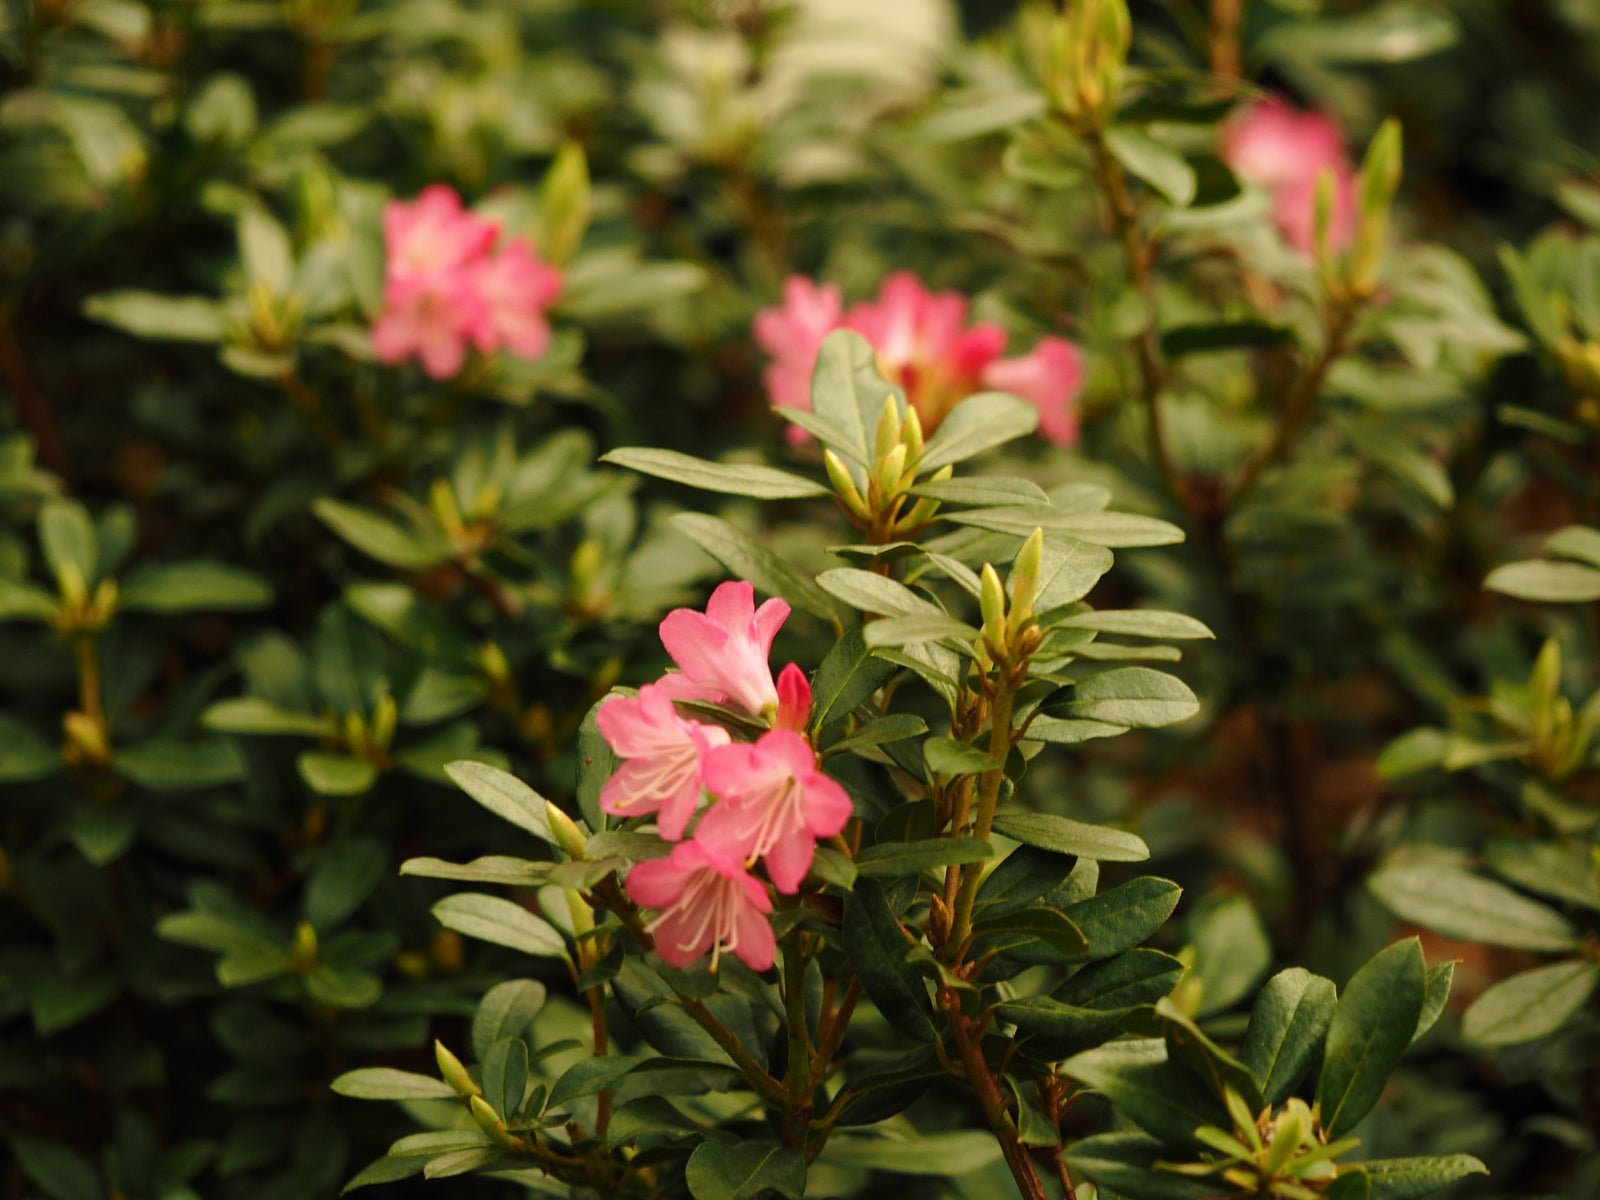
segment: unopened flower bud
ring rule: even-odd
[[[315,929],[309,922],[301,921],[296,926],[292,937],[290,973],[301,974],[309,973],[317,965],[319,956],[319,945]]]
[[[983,621],[983,633],[994,649],[998,649],[1006,644],[1006,603],[1003,585],[992,564],[984,563],[981,575],[980,608]]]
[[[435,1058],[442,1079],[463,1099],[469,1099],[483,1095],[481,1088],[472,1078],[467,1069],[455,1055],[437,1038],[434,1043]]]
[[[1031,618],[1039,577],[1042,569],[1042,530],[1037,527],[1025,541],[1014,559],[1010,575],[1011,591],[1011,612],[1014,623]]]
[[[586,856],[587,840],[571,817],[551,801],[546,801],[549,821],[558,846],[574,861],[583,860]]]
[[[428,496],[429,506],[444,532],[453,541],[459,540],[466,534],[465,525],[453,489],[445,479],[435,479],[430,486]]]
[[[901,443],[893,446],[888,453],[880,457],[875,472],[875,478],[880,496],[886,499],[897,495],[901,492],[907,454],[907,447]]]
[[[901,444],[901,419],[898,405],[892,395],[885,399],[875,431],[874,460],[880,461],[896,446]]]
[[[392,696],[386,693],[376,701],[371,733],[372,748],[379,751],[387,750],[396,731],[398,715],[396,702]]]
[[[505,1123],[493,1107],[480,1095],[469,1096],[469,1107],[474,1119],[482,1131],[495,1143],[508,1148],[517,1148],[518,1142],[508,1133]]]
[[[823,454],[825,468],[831,485],[841,504],[849,514],[863,520],[871,520],[871,514],[844,461],[830,449],[825,449]]]

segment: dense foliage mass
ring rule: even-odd
[[[302,1200],[365,1187],[438,1196],[1043,1198],[1090,1200],[1551,1198],[1600,1195],[1600,109],[1600,11],[1584,0],[872,0],[4,0],[0,5],[0,1026],[0,1196],[80,1200]]]

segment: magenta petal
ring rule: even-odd
[[[752,907],[742,908],[736,919],[737,946],[736,955],[752,970],[763,972],[771,968],[774,962],[776,949],[775,936],[769,922],[762,912]]]

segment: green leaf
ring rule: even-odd
[[[894,878],[920,874],[924,871],[954,865],[984,861],[993,856],[992,847],[985,841],[969,837],[944,837],[907,843],[891,842],[868,847],[855,857],[854,864],[858,876],[870,878]]]
[[[979,774],[1004,767],[1002,763],[976,747],[956,741],[948,737],[932,737],[923,742],[922,750],[928,769],[938,775],[947,779],[965,775]]]
[[[364,902],[390,870],[388,849],[384,843],[372,838],[348,838],[328,845],[317,859],[308,879],[303,899],[303,917],[321,934],[338,925]]]
[[[1070,958],[1080,958],[1089,949],[1087,938],[1072,920],[1060,911],[1042,906],[1035,906],[984,913],[973,923],[973,933],[1008,955],[1021,946],[1031,946],[1042,943],[1057,954]]]
[[[955,644],[968,652],[980,634],[978,630],[951,617],[936,614],[887,618],[873,621],[865,627],[864,636],[868,648],[890,648],[922,645],[926,643]]]
[[[1037,90],[1012,87],[996,91],[984,85],[953,90],[917,126],[913,135],[917,142],[931,144],[948,143],[1011,129],[1044,115],[1048,107],[1044,95]]]
[[[1588,602],[1600,599],[1600,569],[1577,563],[1542,560],[1527,560],[1503,565],[1494,569],[1485,580],[1484,587],[1522,600],[1562,603]]]
[[[536,980],[521,979],[502,982],[489,989],[480,1002],[472,1023],[471,1038],[475,1055],[481,1060],[493,1044],[503,1038],[521,1036],[544,1005],[547,993],[545,985]]]
[[[10,1143],[16,1155],[16,1166],[51,1200],[103,1200],[106,1192],[94,1167],[67,1147],[21,1135],[12,1135]]]
[[[1262,1106],[1261,1094],[1251,1070],[1206,1035],[1195,1021],[1169,1000],[1163,999],[1156,1004],[1156,1012],[1165,1024],[1165,1039],[1170,1059],[1184,1066],[1205,1083],[1215,1097],[1225,1103],[1230,1091],[1242,1098],[1251,1112],[1259,1111]]]
[[[432,912],[440,923],[466,936],[473,937],[541,957],[567,958],[567,946],[560,933],[546,921],[511,901],[491,895],[475,893],[461,893],[445,898],[433,906]]]
[[[1248,994],[1272,963],[1272,950],[1269,938],[1253,905],[1244,896],[1232,895],[1209,899],[1195,909],[1190,921],[1195,952],[1194,975],[1201,986],[1197,1015],[1206,1016],[1226,1009]]]
[[[1583,526],[1572,525],[1563,528],[1545,538],[1544,548],[1547,552],[1581,560],[1600,568],[1600,530]]]
[[[1246,350],[1287,345],[1294,339],[1290,328],[1260,320],[1244,320],[1184,325],[1166,329],[1161,332],[1160,342],[1163,355],[1169,358],[1200,354]]]
[[[898,582],[870,571],[853,568],[835,568],[823,572],[816,577],[816,584],[829,594],[855,609],[864,613],[890,616],[943,615],[937,605]]]
[[[837,612],[827,594],[806,574],[782,558],[755,538],[721,518],[697,513],[678,513],[672,519],[672,524],[737,576],[751,581],[759,590],[783,597],[796,607],[826,621],[836,620]]]
[[[1071,1005],[1054,998],[1037,996],[1001,1003],[996,1010],[1000,1018],[1015,1025],[1018,1031],[1038,1043],[1029,1047],[1033,1052],[1052,1058],[1066,1057],[1104,1044],[1128,1032],[1135,1016],[1148,1011],[1148,1005],[1109,1009],[1090,1009]]]
[[[602,1056],[604,1057],[580,1059],[565,1071],[551,1088],[546,1107],[553,1109],[561,1109],[573,1100],[596,1094],[611,1088],[637,1066],[647,1060],[641,1057],[627,1056]]]
[[[1572,925],[1557,912],[1504,886],[1453,867],[1435,865],[1387,866],[1369,878],[1368,885],[1373,894],[1397,916],[1450,937],[1536,951],[1560,951],[1574,948],[1581,938]]]
[[[143,566],[128,576],[119,592],[119,603],[122,608],[163,613],[198,611],[246,611],[264,607],[272,602],[272,588],[259,575],[222,563],[197,560],[184,562]]]
[[[364,794],[377,782],[378,768],[369,761],[341,754],[318,752],[307,752],[298,756],[297,765],[302,778],[311,789],[321,795],[332,796],[346,796]]]
[[[984,1130],[952,1130],[939,1133],[923,1133],[904,1140],[892,1140],[887,1137],[837,1137],[829,1141],[819,1160],[831,1166],[880,1171],[890,1174],[920,1176],[949,1176],[962,1175],[988,1167],[999,1159],[1001,1151],[993,1136]]]
[[[1049,504],[1048,494],[1036,484],[1028,480],[1002,477],[975,477],[925,481],[911,488],[909,494],[942,502],[974,507],[1001,506],[1012,506],[1020,504]]]
[[[806,1159],[799,1151],[768,1142],[708,1140],[700,1144],[689,1157],[685,1170],[685,1181],[694,1200],[748,1200],[753,1197],[775,1193],[791,1200],[801,1200],[806,1186]]]
[[[530,787],[509,773],[480,762],[462,760],[446,764],[444,770],[451,780],[477,802],[496,816],[548,843],[555,844],[548,813],[548,802]]]
[[[527,1082],[529,1062],[527,1044],[519,1037],[506,1037],[495,1041],[483,1057],[482,1085],[486,1099],[505,1120],[514,1121],[520,1112]]]
[[[842,934],[843,947],[869,998],[894,1027],[926,1041],[938,1037],[931,1019],[931,1006],[922,977],[907,960],[911,946],[879,883],[863,878],[845,898]]]
[[[1374,1106],[1413,1036],[1421,1013],[1425,992],[1425,967],[1419,943],[1414,938],[1395,943],[1373,957],[1352,976],[1338,1002],[1328,1031],[1317,1095],[1325,1125],[1332,1137],[1343,1136]]]
[[[1186,720],[1199,712],[1199,702],[1187,684],[1171,674],[1145,667],[1124,667],[1105,671],[1078,682],[1067,700],[1052,704],[1050,715],[1054,717],[1094,721],[1134,728],[1158,728]]]
[[[44,556],[58,584],[71,575],[81,585],[93,586],[99,574],[98,541],[93,523],[85,509],[74,501],[53,499],[45,502],[38,513],[38,532]]]
[[[96,866],[104,866],[121,857],[133,842],[137,832],[137,825],[133,816],[126,808],[104,809],[94,806],[86,806],[73,810],[66,823],[66,834],[87,860]]]
[[[551,881],[551,874],[555,864],[505,856],[483,856],[466,863],[456,863],[431,857],[408,858],[400,866],[400,875],[442,879],[465,882],[527,886],[541,886]]]
[[[1151,610],[1096,610],[1071,615],[1052,623],[1053,628],[1087,629],[1119,635],[1174,639],[1214,639],[1214,633],[1200,621],[1180,613]]]
[[[1384,1159],[1368,1160],[1362,1164],[1373,1182],[1369,1200],[1421,1200],[1452,1183],[1473,1174],[1489,1174],[1487,1167],[1475,1157],[1463,1153],[1449,1156]]]
[[[1052,814],[1036,813],[1018,809],[1002,809],[995,814],[993,827],[996,831],[1023,843],[1057,853],[1108,862],[1138,862],[1150,858],[1149,847],[1136,835],[1112,828],[1088,824]]]
[[[261,697],[247,696],[216,702],[205,711],[201,719],[206,728],[221,732],[242,734],[322,736],[331,732],[331,723],[327,719],[284,709]]]
[[[1332,981],[1300,968],[1289,968],[1272,977],[1258,995],[1251,1012],[1240,1056],[1258,1083],[1265,1101],[1275,1106],[1289,1097],[1321,1051],[1337,1002],[1337,990]]]
[[[442,538],[422,536],[385,517],[366,509],[324,496],[313,504],[313,511],[336,534],[357,549],[380,562],[406,570],[418,570],[447,561],[450,549]]]
[[[29,583],[0,577],[0,620],[28,620],[48,622],[57,609],[57,601],[47,592]]]
[[[1465,1012],[1461,1029],[1467,1040],[1486,1045],[1509,1045],[1533,1040],[1556,1032],[1584,1007],[1600,979],[1600,963],[1577,958],[1536,968],[1503,979],[1484,991]]]
[[[823,483],[784,471],[760,465],[717,463],[669,450],[636,447],[615,449],[600,457],[602,461],[698,489],[763,500],[830,496],[831,490]]]
[[[1600,879],[1585,847],[1551,842],[1537,842],[1521,837],[1508,837],[1491,840],[1485,847],[1486,864],[1497,874],[1522,888],[1559,900],[1600,911]]]
[[[1026,740],[1061,745],[1076,745],[1089,740],[1117,736],[1130,731],[1129,727],[1100,721],[1084,720],[1067,720],[1042,716],[1031,720],[1027,728]]]
[[[894,664],[873,656],[866,644],[861,626],[849,628],[834,644],[818,668],[812,682],[814,726],[818,731],[845,717],[881,687],[896,670]]]
[[[226,739],[211,739],[195,742],[152,740],[117,750],[113,763],[114,770],[125,778],[152,792],[165,793],[203,789],[237,782],[245,777],[245,762],[234,743]]]
[[[96,294],[84,302],[84,313],[92,319],[144,338],[202,342],[221,342],[225,336],[225,322],[222,307],[212,299],[194,296],[177,297],[132,290]]]
[[[376,1100],[456,1099],[456,1093],[447,1083],[433,1077],[391,1068],[380,1067],[354,1070],[340,1075],[329,1085],[335,1093],[351,1098]]]
[[[859,750],[869,747],[907,740],[927,732],[928,726],[924,719],[913,714],[897,713],[868,720],[854,732],[839,740],[828,747],[824,754],[831,755],[847,750]]]
[[[1071,904],[1065,911],[1089,938],[1091,958],[1101,959],[1120,954],[1136,946],[1154,934],[1165,922],[1177,905],[1182,889],[1171,881],[1152,876],[1140,876],[1098,895]]]
[[[1155,518],[1115,512],[1065,510],[1035,505],[1010,506],[941,512],[940,520],[1025,538],[1038,528],[1048,535],[1063,535],[1098,546],[1114,548],[1176,545],[1184,540],[1183,531],[1171,523]]]
[[[1286,22],[1273,27],[1261,40],[1256,53],[1268,59],[1285,58],[1320,64],[1397,63],[1431,55],[1455,43],[1458,35],[1455,21],[1442,7],[1419,0],[1393,0],[1353,15]]]
[[[423,1156],[403,1156],[385,1155],[369,1164],[343,1186],[340,1195],[368,1186],[399,1181],[422,1173],[429,1159]]]
[[[1039,413],[1035,406],[1014,396],[999,392],[987,392],[972,396],[958,404],[945,417],[927,443],[920,467],[921,474],[932,473],[944,466],[964,461],[1012,440],[1032,433],[1037,428]]]
[[[1062,1067],[1064,1074],[1106,1095],[1125,1117],[1162,1140],[1181,1146],[1197,1146],[1194,1130],[1205,1125],[1231,1126],[1221,1102],[1215,1099],[1200,1081],[1168,1060],[1167,1045],[1160,1039],[1135,1039],[1115,1042],[1072,1056]]]
[[[1149,1006],[1168,995],[1182,977],[1185,967],[1181,960],[1157,950],[1137,948],[1104,960],[1086,965],[1053,992],[1053,997],[1065,1003],[1084,1009],[1103,1010]]]
[[[1428,1032],[1443,1013],[1452,987],[1455,967],[1459,960],[1449,960],[1430,966],[1426,974],[1424,1004],[1413,1038],[1414,1042]]]
[[[283,296],[291,289],[294,273],[294,254],[288,235],[282,226],[259,204],[248,203],[240,209],[237,225],[237,235],[242,263],[251,283],[263,283],[274,296]]]
[[[1034,604],[1035,611],[1042,613],[1080,600],[1088,594],[1113,565],[1113,554],[1106,547],[1066,536],[1054,536],[1045,540],[1042,547],[1040,576]]]
[[[819,350],[812,373],[810,389],[813,414],[837,432],[837,443],[822,435],[823,442],[865,465],[871,458],[876,427],[886,398],[894,396],[903,408],[905,398],[902,390],[885,379],[877,368],[877,352],[866,339],[852,330],[839,329],[828,334]]]
[[[14,783],[46,778],[61,771],[63,764],[57,749],[29,727],[11,717],[0,714],[0,783]]]
[[[1156,1163],[1168,1159],[1168,1151],[1162,1142],[1137,1132],[1118,1132],[1094,1135],[1068,1144],[1064,1157],[1072,1171],[1087,1178],[1104,1191],[1135,1200],[1214,1200],[1218,1193],[1214,1182],[1191,1179],[1159,1167]]]
[[[1370,1200],[1371,1181],[1364,1169],[1357,1165],[1344,1167],[1322,1194],[1328,1200]]]
[[[1180,154],[1142,130],[1125,125],[1107,130],[1105,134],[1106,146],[1125,169],[1152,187],[1172,204],[1180,208],[1188,206],[1194,200],[1197,190],[1197,180],[1194,170]]]

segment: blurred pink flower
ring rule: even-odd
[[[761,857],[775,887],[786,894],[797,891],[812,863],[816,839],[840,833],[852,814],[853,804],[843,787],[820,771],[811,744],[802,736],[785,728],[767,732],[754,744],[733,743],[714,749],[706,758],[704,772],[706,787],[720,798],[707,810],[696,829],[695,840],[718,853],[752,862]]]
[[[412,203],[393,201],[385,211],[386,277],[383,308],[372,330],[373,353],[379,362],[398,363],[416,356],[431,377],[442,380],[458,374],[464,364],[469,342],[485,353],[503,349],[523,358],[536,358],[547,350],[552,336],[544,313],[561,293],[561,273],[539,260],[525,239],[513,238],[495,251],[500,227],[463,208],[458,194],[444,185],[430,185]]]
[[[783,305],[758,312],[754,324],[754,339],[774,360],[765,371],[764,378],[773,405],[810,410],[810,378],[818,351],[827,334],[838,328],[842,319],[841,294],[837,286],[816,283],[795,275],[784,284]],[[797,427],[789,426],[791,439],[800,440],[807,435]]]
[[[1023,359],[1001,360],[1007,333],[996,324],[968,325],[969,300],[954,291],[932,292],[913,273],[901,271],[886,278],[875,300],[863,301],[842,312],[838,288],[794,276],[785,284],[783,304],[757,314],[754,330],[757,343],[774,357],[764,376],[772,405],[810,409],[810,377],[822,340],[836,328],[849,328],[862,335],[876,350],[880,371],[903,389],[929,435],[956,404],[985,387],[1005,387],[1041,407],[1041,435],[1058,444],[1070,443],[1077,427],[1070,406],[1082,374],[1075,347],[1061,339],[1045,338]],[[1064,364],[1063,348],[1073,356],[1074,370],[1046,379],[1044,370]],[[998,368],[1001,374],[1031,386],[1027,393],[993,381],[991,373]],[[792,441],[805,441],[808,435],[793,425],[787,433]]]
[[[755,608],[753,585],[747,581],[728,581],[715,588],[704,614],[684,607],[673,611],[661,622],[659,632],[663,644],[681,671],[686,682],[720,692],[729,700],[755,715],[777,707],[778,696],[768,659],[773,639],[791,611],[789,604],[775,597]]]
[[[755,971],[765,971],[773,965],[776,939],[766,917],[773,905],[763,886],[742,867],[737,858],[730,858],[695,840],[678,843],[667,858],[640,863],[632,868],[626,880],[627,893],[638,905],[660,911],[647,928],[655,937],[657,953],[671,966],[685,968],[710,950],[715,971],[721,952],[732,952]]]
[[[1013,394],[1035,405],[1040,414],[1039,434],[1050,442],[1061,447],[1075,443],[1078,436],[1078,423],[1074,402],[1083,382],[1082,354],[1075,345],[1061,338],[1043,337],[1027,355],[994,361],[984,372],[983,383],[987,387]]]
[[[477,264],[471,278],[482,303],[482,314],[473,336],[480,350],[487,352],[503,346],[521,358],[536,359],[548,349],[552,335],[544,313],[560,295],[564,281],[556,269],[538,259],[525,239],[515,238],[506,243],[496,255]]]
[[[598,801],[605,813],[624,818],[655,814],[662,838],[679,841],[700,804],[702,784],[702,764],[710,750],[731,740],[723,728],[684,719],[676,712],[669,691],[658,685],[644,685],[636,697],[616,697],[603,704],[596,718],[601,734],[624,761],[605,784]]]
[[[499,226],[463,209],[458,193],[443,184],[433,184],[423,190],[412,203],[390,202],[383,215],[388,278],[391,282],[429,275],[474,264],[492,248],[499,235]]]
[[[1280,97],[1258,101],[1230,123],[1223,136],[1222,157],[1239,177],[1262,188],[1272,196],[1274,221],[1287,241],[1303,254],[1314,254],[1315,203],[1318,181],[1324,171],[1333,172],[1334,193],[1329,230],[1330,247],[1339,251],[1349,244],[1354,222],[1354,174],[1338,124],[1326,114],[1296,109]]]

